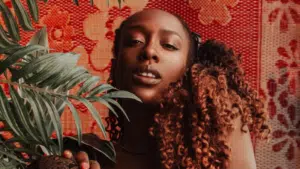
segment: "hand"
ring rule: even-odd
[[[75,155],[75,159],[78,164],[79,164],[80,168],[81,169],[101,169],[100,165],[97,161],[91,160],[89,160],[88,154],[85,152],[81,151],[79,152]],[[73,155],[71,151],[67,150],[65,150],[63,154],[63,155],[65,158],[72,159],[73,157]]]

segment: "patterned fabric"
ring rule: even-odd
[[[242,54],[244,70],[250,86],[259,90],[260,95],[265,98],[267,109],[270,114],[270,122],[272,126],[272,140],[267,143],[255,142],[255,150],[258,169],[300,169],[300,59],[300,0],[137,0],[125,0],[119,9],[118,0],[110,0],[110,7],[105,0],[95,0],[95,5],[91,7],[88,1],[80,1],[80,6],[76,6],[69,0],[51,0],[46,4],[40,1],[41,19],[39,23],[35,24],[35,28],[47,27],[50,47],[57,51],[73,51],[82,54],[78,64],[87,68],[95,75],[102,77],[103,82],[108,78],[109,60],[112,56],[111,51],[114,35],[114,31],[124,19],[136,11],[146,8],[159,8],[181,16],[188,23],[192,30],[202,35],[203,39],[214,38],[224,42],[238,53]],[[83,123],[83,131],[88,132],[101,133],[84,105],[75,103]],[[67,108],[62,117],[65,135],[73,135],[77,133],[70,112]],[[26,44],[33,32],[22,32],[22,43]],[[96,105],[102,115],[106,116],[108,111],[102,105]],[[4,1],[11,7],[9,0]]]

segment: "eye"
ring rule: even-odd
[[[143,42],[139,40],[133,39],[133,41],[132,39],[130,43],[134,45],[143,43]]]
[[[126,43],[126,46],[128,46],[132,47],[140,45],[144,43],[142,40],[134,39],[128,39]]]
[[[170,50],[174,51],[179,49],[175,46],[170,44],[163,44],[162,46],[167,49]]]

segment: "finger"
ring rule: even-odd
[[[63,153],[63,157],[67,158],[68,159],[72,159],[73,155],[71,151],[69,150],[65,150]]]
[[[77,153],[75,158],[77,163],[79,163],[79,164],[83,162],[89,163],[89,158],[87,153],[82,151],[81,151]]]
[[[80,165],[80,169],[90,169],[90,166],[88,162],[81,162]]]
[[[97,161],[93,160],[90,160],[90,169],[101,169],[100,165]]]

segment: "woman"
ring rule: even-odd
[[[130,123],[122,118],[117,120],[111,116],[107,118],[109,131],[112,141],[116,142],[117,164],[112,167],[103,168],[125,169],[182,168],[196,169],[205,168],[254,169],[256,166],[250,136],[250,131],[257,137],[266,138],[269,133],[262,101],[258,98],[257,94],[245,84],[243,73],[239,64],[239,57],[234,55],[232,51],[221,44],[212,40],[200,45],[199,38],[192,33],[184,22],[178,17],[164,11],[153,9],[149,9],[137,13],[131,16],[122,23],[116,34],[113,50],[114,56],[111,72],[112,84],[120,89],[129,91],[141,98],[143,104],[128,100],[122,100],[122,105],[129,117]],[[95,161],[89,165],[87,155],[82,152],[77,155],[77,159],[83,167],[96,169],[101,167]],[[70,157],[68,152],[66,156]]]

